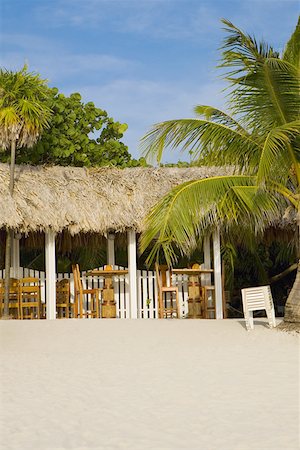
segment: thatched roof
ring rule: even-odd
[[[233,170],[213,167],[185,168],[129,168],[125,169],[107,168],[80,168],[70,167],[16,166],[15,179],[15,186],[13,198],[9,195],[9,165],[0,163],[0,228],[8,227],[22,232],[52,230],[59,232],[66,229],[72,234],[83,232],[93,232],[105,234],[110,230],[121,232],[130,229],[142,231],[143,219],[155,203],[173,187],[185,181],[219,175],[229,174]]]

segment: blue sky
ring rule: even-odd
[[[224,36],[220,19],[225,17],[241,28],[259,38],[263,38],[281,51],[295,27],[300,8],[299,0],[101,0],[1,0],[1,65],[9,69],[20,69],[26,61],[29,65],[29,69],[38,72],[63,93],[80,92],[85,101],[93,101],[97,106],[107,110],[114,119],[128,124],[129,128],[123,139],[134,157],[141,156],[138,149],[139,139],[154,123],[164,120],[185,117],[193,117],[193,107],[197,104],[210,104],[225,109],[224,86],[215,67],[219,57],[218,49]],[[188,156],[173,154],[167,152],[164,161],[188,160]]]

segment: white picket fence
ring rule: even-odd
[[[137,270],[137,277],[138,317],[145,319],[154,319],[158,318],[158,301],[155,271]],[[114,276],[113,278],[117,316],[117,318],[129,318],[130,311],[129,294],[129,284],[128,275]],[[187,316],[188,308],[188,276],[184,275],[177,275],[173,277],[172,283],[179,287],[180,316],[183,318]],[[27,277],[34,277],[39,278],[41,285],[41,300],[45,304],[46,277],[44,271],[38,271],[26,268],[19,268],[18,274],[18,278]],[[84,288],[103,288],[103,277],[86,276],[86,272],[82,272],[82,279]],[[71,295],[71,301],[74,302],[74,282],[72,273],[57,273],[57,280],[66,279],[70,279]],[[5,270],[0,270],[0,278],[5,278]],[[114,269],[125,269],[120,266],[114,266]],[[103,270],[103,267],[98,268]]]

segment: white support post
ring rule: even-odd
[[[52,320],[56,319],[56,265],[55,242],[55,233],[51,231],[45,233],[45,263],[46,269],[46,318]]]
[[[213,246],[214,268],[214,278],[215,290],[216,312],[216,319],[223,319],[223,308],[222,295],[223,297],[222,288],[221,262],[220,241],[220,235],[219,230],[215,230],[213,234]]]
[[[20,258],[20,244],[19,246],[20,241],[18,238],[14,237],[12,240],[11,253],[11,264],[12,270],[11,268],[12,276],[13,277],[18,279],[19,278]]]
[[[128,256],[129,278],[129,295],[130,309],[130,313],[129,317],[132,319],[137,319],[138,315],[137,302],[137,270],[136,247],[136,235],[135,231],[131,230],[127,233],[128,237]]]
[[[204,238],[203,246],[204,258],[204,268],[207,269],[211,269],[211,255],[210,242],[211,236],[207,234]],[[211,284],[211,274],[202,274],[201,278],[204,285],[206,285],[210,286]]]
[[[107,239],[107,264],[113,266],[115,265],[115,245],[114,247],[115,234],[111,233],[109,233]]]

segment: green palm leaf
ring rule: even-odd
[[[226,126],[241,132],[247,134],[247,132],[235,119],[224,112],[218,109],[211,106],[205,105],[197,105],[194,109],[194,111],[197,115],[204,116],[207,121],[212,121]]]
[[[227,36],[224,42],[221,67],[225,72],[224,77],[228,84],[228,114],[210,106],[200,105],[195,108],[195,113],[203,119],[170,120],[154,126],[142,139],[142,147],[146,155],[155,155],[159,162],[165,148],[179,148],[192,151],[199,162],[207,164],[234,165],[240,176],[220,177],[190,182],[175,188],[154,207],[146,221],[141,243],[142,250],[154,242],[148,261],[163,252],[169,265],[176,261],[178,251],[188,254],[207,232],[211,233],[216,227],[236,235],[237,231],[248,238],[249,234],[240,231],[249,229],[255,233],[262,232],[266,226],[278,223],[287,206],[294,208],[297,223],[300,228],[300,138],[299,134],[300,108],[300,39],[300,20],[281,58],[266,42],[257,42],[255,38],[243,32],[229,21],[223,20]],[[300,270],[288,301],[287,318],[300,321],[299,309],[296,305],[299,300]],[[299,233],[295,233],[295,240],[300,248]]]
[[[300,134],[300,120],[298,120],[272,129],[268,134],[265,141],[261,155],[257,173],[258,183],[265,182],[268,178],[272,178],[272,173],[276,173],[276,179],[284,184],[288,181],[290,167],[297,164],[296,156],[292,148],[292,143],[295,137]]]
[[[283,55],[283,60],[287,61],[297,68],[299,72],[300,70],[300,16],[299,16],[297,25],[295,30],[290,39],[286,45]]]
[[[230,67],[231,69],[226,75],[230,77],[240,75],[245,72],[247,73],[256,66],[257,61],[262,61],[266,58],[278,55],[266,42],[262,41],[258,43],[255,38],[245,33],[228,20],[222,18],[221,22],[225,25],[224,29],[226,33],[226,37],[221,48],[223,50],[222,55],[222,62],[219,67]]]
[[[46,104],[48,89],[45,83],[37,74],[27,72],[27,67],[25,66],[20,72],[14,72],[2,69],[0,71],[0,147],[5,149],[11,146],[12,141],[16,141],[17,147],[30,147],[35,143],[43,129],[49,126],[49,120],[52,112]]]
[[[144,251],[154,240],[154,245],[148,259],[150,263],[162,249],[168,263],[172,264],[176,259],[176,253],[171,243],[175,242],[181,253],[190,253],[196,246],[200,236],[207,231],[222,225],[227,227],[233,224],[248,224],[250,220],[256,231],[261,230],[266,223],[275,218],[278,213],[278,200],[270,197],[264,192],[257,189],[255,177],[238,175],[234,176],[215,177],[187,182],[175,188],[154,207],[145,222],[146,231],[142,234],[141,243],[141,250]]]
[[[223,124],[206,120],[194,119],[181,119],[177,120],[171,120],[157,124],[141,139],[141,148],[146,158],[154,154],[159,162],[165,147],[175,148],[180,147],[184,150],[189,150],[194,152],[194,157],[198,158],[208,149],[213,149],[219,153],[223,152],[222,160],[229,164],[237,164],[243,167],[247,165],[257,164],[260,147],[258,142],[242,128],[237,129],[231,128]],[[244,157],[249,154],[250,158]]]

